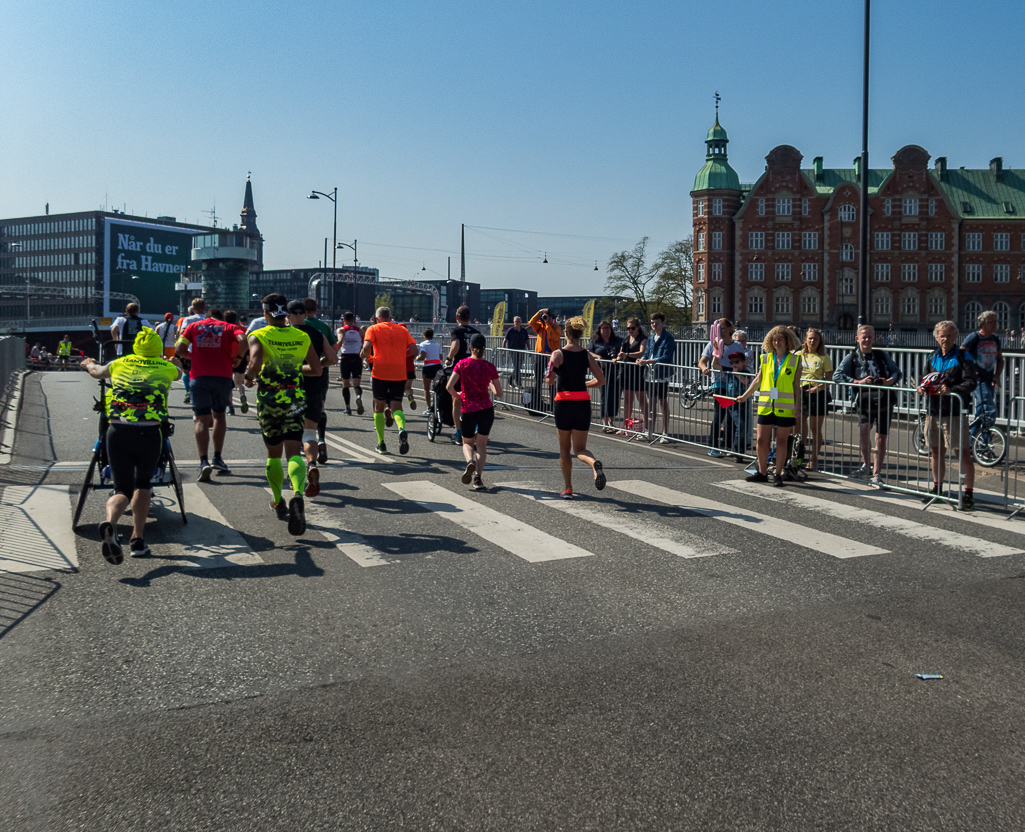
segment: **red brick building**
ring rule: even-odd
[[[694,321],[709,321],[724,315],[759,328],[780,323],[851,329],[857,320],[860,223],[859,159],[851,169],[825,169],[821,157],[814,158],[811,168],[801,168],[802,154],[789,144],[776,147],[767,155],[765,172],[753,185],[742,185],[727,160],[728,136],[717,120],[706,138],[706,164],[697,175],[692,193],[694,241]],[[893,168],[869,170],[869,272],[870,320],[878,327],[893,326],[895,330],[929,330],[938,319],[955,318],[964,331],[975,327],[975,316],[984,309],[997,310],[1000,329],[1025,329],[1025,175],[1004,168],[998,156],[983,170],[949,169],[943,156],[930,169],[928,152],[911,144],[892,156]]]

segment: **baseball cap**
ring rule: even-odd
[[[306,312],[305,305],[302,300],[297,299],[289,302],[286,307],[289,314],[301,314],[305,316]]]
[[[174,318],[174,314],[169,312],[164,314],[164,320],[169,321],[173,320]]]
[[[487,347],[487,341],[485,336],[480,333],[475,333],[471,338],[469,344],[471,348],[483,349]]]
[[[746,361],[746,354],[741,351],[735,351],[730,353],[728,357],[731,362],[736,361],[742,361],[740,360]]]

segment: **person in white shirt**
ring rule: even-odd
[[[424,339],[419,345],[419,352],[417,360],[423,361],[423,367],[422,378],[426,408],[431,410],[432,402],[431,385],[442,365],[442,349],[440,344],[433,340],[434,332],[433,328],[425,328],[424,333]]]

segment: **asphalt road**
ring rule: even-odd
[[[101,557],[95,526],[102,516],[102,494],[91,496],[66,569],[0,572],[0,826],[5,830],[273,829],[718,830],[1019,830],[1025,827],[1023,776],[1025,529],[1021,520],[976,519],[867,491],[839,491],[822,478],[778,491],[738,485],[743,469],[679,448],[648,447],[596,435],[590,442],[609,474],[610,487],[598,494],[582,466],[574,473],[578,499],[569,505],[549,499],[561,488],[554,427],[505,412],[492,433],[486,494],[461,485],[462,459],[449,434],[428,443],[421,409],[410,417],[410,457],[377,458],[370,418],[342,415],[336,388],[329,401],[332,456],[305,536],[294,540],[270,511],[254,414],[231,418],[225,454],[234,472],[197,486],[189,419],[179,387],[173,395],[179,432],[173,441],[196,513],[184,527],[165,488],[146,532],[154,556],[110,567]],[[67,519],[95,433],[91,383],[80,374],[29,375],[12,464],[0,471],[5,503],[0,557],[16,560],[61,545],[56,525]],[[31,513],[12,505],[29,492],[46,496]]]

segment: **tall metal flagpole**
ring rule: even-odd
[[[860,167],[860,225],[859,246],[860,250],[859,265],[859,313],[858,320],[859,326],[869,323],[869,306],[868,253],[869,249],[868,177],[869,173],[868,154],[869,82],[870,5],[870,0],[864,0],[864,46],[863,69],[863,110],[862,145]]]

